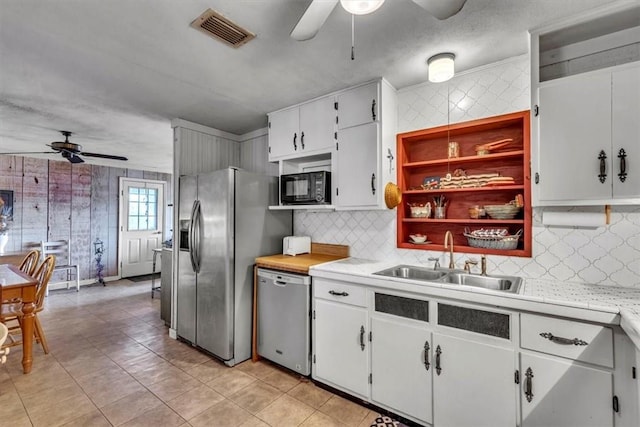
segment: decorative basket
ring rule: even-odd
[[[486,212],[491,218],[496,219],[512,219],[520,212],[521,207],[511,203],[507,204],[501,205],[485,205],[484,207]]]
[[[507,250],[512,250],[517,248],[519,240],[523,231],[521,228],[515,235],[508,235],[506,230],[500,229],[476,230],[472,232],[466,227],[464,234],[465,237],[467,237],[469,246],[474,247],[490,249]]]

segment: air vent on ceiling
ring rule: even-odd
[[[191,23],[191,27],[196,29],[225,43],[235,48],[240,46],[255,38],[254,34],[231,21],[219,13],[211,9],[208,9]]]

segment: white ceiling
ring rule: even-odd
[[[266,113],[383,75],[398,89],[426,81],[425,59],[439,52],[455,52],[457,72],[466,70],[528,52],[527,30],[612,1],[603,0],[468,0],[459,14],[444,21],[437,20],[410,0],[389,0],[374,14],[356,17],[356,60],[350,61],[350,16],[338,5],[316,37],[306,42],[296,42],[288,36],[310,0],[57,0],[0,0],[0,152],[45,151],[48,142],[61,139],[59,129],[75,132],[70,141],[83,145],[84,151],[128,156],[128,163],[85,158],[88,163],[167,172],[172,170],[170,119],[180,118],[236,134],[243,134],[266,126]],[[235,50],[189,27],[190,22],[208,8],[212,8],[258,35],[254,40]]]

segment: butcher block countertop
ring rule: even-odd
[[[349,246],[317,243],[312,243],[311,253],[293,256],[280,254],[260,257],[255,259],[256,266],[266,268],[292,272],[306,274],[308,273],[310,267],[319,264],[349,257]]]

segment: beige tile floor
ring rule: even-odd
[[[45,355],[39,345],[34,346],[34,363],[32,373],[23,375],[21,365],[22,351],[14,346],[5,366],[0,366],[0,426],[225,426],[369,426],[379,414],[331,393],[300,377],[264,361],[254,363],[247,361],[230,368],[183,343],[169,338],[167,329],[159,318],[159,299],[150,299],[150,283],[123,280],[102,286],[83,287],[80,292],[63,290],[51,292],[45,303],[45,310],[39,314],[49,343],[50,354]]]

